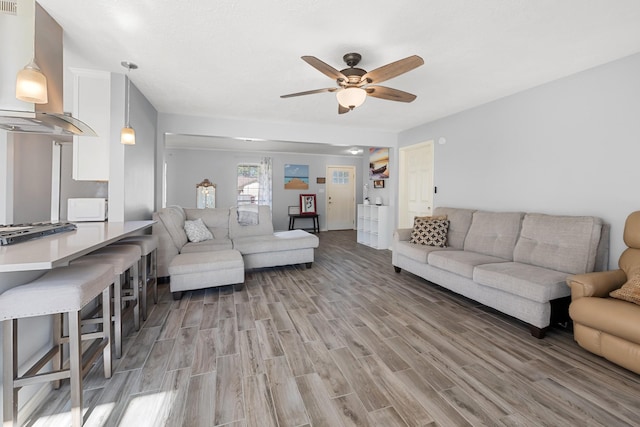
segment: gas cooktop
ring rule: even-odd
[[[39,223],[7,225],[7,226],[0,225],[0,246],[9,245],[35,239],[59,233],[76,230],[76,225],[68,222],[59,222],[55,223],[45,222]]]

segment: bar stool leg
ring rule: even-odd
[[[57,353],[52,360],[52,369],[55,371],[61,371],[63,364],[63,346],[61,342],[61,338],[63,337],[63,313],[53,315],[53,338],[54,344],[57,349]],[[53,389],[59,389],[61,385],[61,380],[53,381]]]
[[[139,273],[138,263],[134,263],[131,269],[132,270],[131,275],[132,273],[131,282],[133,295],[134,305],[133,309],[134,321],[134,326],[137,332],[140,330],[140,308],[141,302],[139,292],[140,292]]]
[[[157,287],[158,283],[157,270],[157,249],[154,249],[151,253],[151,267],[153,283],[153,292],[154,304],[158,304],[158,292]]]
[[[121,278],[118,274],[115,278],[113,286],[114,286],[113,308],[113,317],[115,341],[115,352],[116,358],[121,358],[122,354],[122,287]]]
[[[147,263],[148,265],[147,256],[142,255],[140,262],[141,275],[142,281],[141,285],[142,293],[141,298],[142,312],[142,316],[143,320],[147,320],[147,278],[148,280],[147,273]]]
[[[17,319],[13,319],[3,321],[3,369],[4,376],[3,381],[3,427],[17,427],[18,399],[18,392],[13,386],[14,379],[17,378]]]
[[[82,426],[83,422],[83,407],[82,384],[82,366],[81,362],[82,356],[81,350],[80,311],[69,312],[69,352],[70,374],[71,413],[72,419],[72,426]]]
[[[104,339],[108,340],[107,344],[103,350],[103,354],[104,374],[105,378],[111,378],[112,374],[112,344],[111,321],[112,317],[111,310],[111,286],[109,286],[102,292],[102,301],[103,311],[102,315]]]

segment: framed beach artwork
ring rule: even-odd
[[[285,164],[284,169],[284,189],[301,190],[309,190],[309,166],[307,165]]]
[[[374,180],[389,179],[389,148],[370,148],[369,169],[369,175],[370,179]]]

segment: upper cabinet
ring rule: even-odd
[[[72,69],[74,84],[74,103],[73,112],[74,116],[88,124],[96,131],[97,137],[73,136],[73,167],[72,176],[75,180],[98,181],[109,181],[109,156],[111,97],[111,76],[109,72],[79,69]]]

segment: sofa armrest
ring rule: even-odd
[[[152,234],[158,237],[159,241],[159,245],[157,249],[157,277],[169,277],[168,268],[171,261],[179,252],[179,251],[166,228],[158,213],[154,212],[152,218],[156,221],[152,228]]]
[[[401,229],[396,229],[393,234],[393,237],[394,241],[409,241],[411,236],[412,228],[405,228]]]
[[[623,270],[615,270],[600,272],[596,272],[577,275],[572,275],[567,278],[567,283],[571,289],[571,298],[574,300],[584,297],[607,297],[610,292],[621,287],[627,280],[626,275]]]

